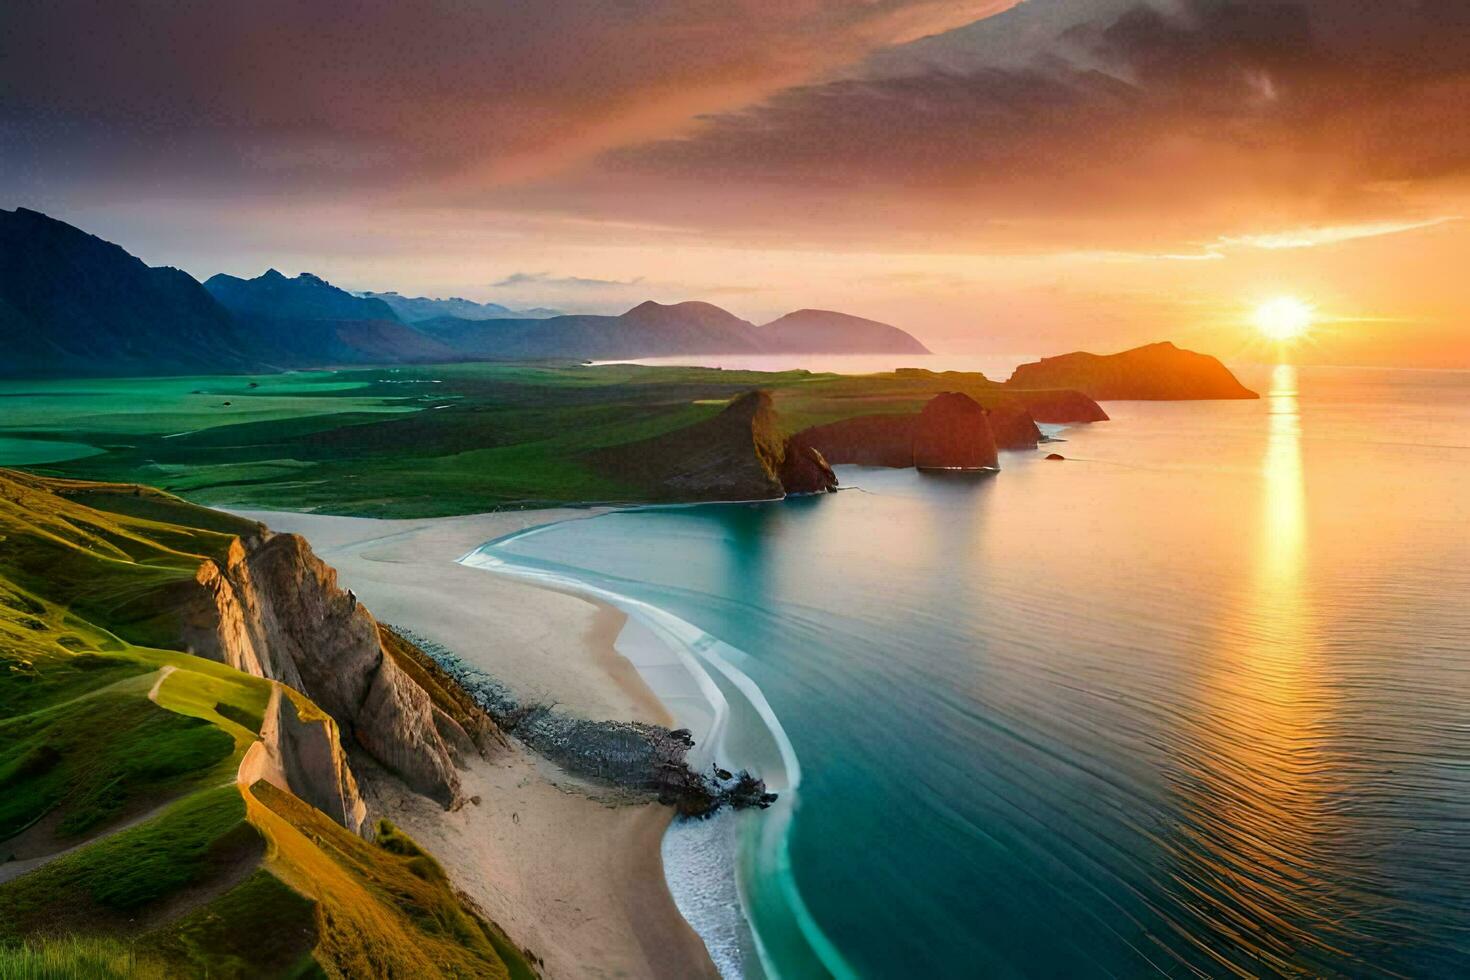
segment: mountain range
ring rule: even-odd
[[[292,278],[272,269],[250,280],[220,273],[201,284],[180,269],[150,267],[118,246],[34,210],[0,211],[0,338],[7,355],[0,363],[0,376],[160,375],[241,372],[341,365],[504,359],[605,359],[738,353],[928,353],[922,344],[899,328],[833,311],[801,310],[759,327],[707,302],[643,303],[619,315],[561,315],[549,310],[521,311],[459,299],[406,298],[394,293],[353,294],[307,272]]]
[[[519,310],[490,302],[482,303],[460,297],[439,298],[417,297],[406,297],[394,291],[384,292],[363,291],[356,295],[382,300],[405,322],[414,322],[448,316],[471,320],[510,319],[542,319],[563,315],[563,311],[541,307]]]

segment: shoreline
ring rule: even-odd
[[[712,954],[675,903],[664,863],[663,843],[674,812],[656,803],[628,804],[616,791],[578,781],[514,741],[490,759],[471,758],[461,774],[467,795],[482,800],[451,813],[366,769],[365,792],[374,811],[389,817],[444,860],[459,884],[522,945],[544,962],[548,977],[587,975],[589,968],[606,974],[677,978],[719,976]],[[667,668],[678,662],[638,635],[636,620],[614,604],[573,589],[548,587],[460,563],[486,543],[566,520],[595,516],[609,510],[563,508],[426,519],[353,518],[285,511],[233,510],[276,531],[301,534],[380,621],[402,625],[434,640],[527,699],[545,700],[586,718],[674,725],[698,710],[699,684]]]
[[[663,852],[669,887],[684,917],[701,937],[725,977],[765,977],[779,974],[753,914],[759,906],[763,923],[780,935],[780,965],[797,975],[851,977],[856,974],[813,918],[791,874],[788,832],[795,810],[802,772],[795,750],[759,686],[735,665],[748,655],[657,605],[528,559],[485,551],[551,527],[548,523],[487,542],[461,558],[462,563],[615,606],[628,616],[617,649],[636,664],[654,692],[669,700],[678,721],[693,732],[697,747],[688,760],[692,768],[714,764],[727,769],[751,769],[779,794],[776,803],[765,811],[721,811],[708,820],[678,822],[663,836]],[[706,709],[680,712],[679,687],[668,685],[669,654],[677,656],[683,675],[697,681]],[[662,661],[640,663],[639,647],[661,651]]]

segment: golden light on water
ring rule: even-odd
[[[1265,336],[1273,341],[1284,342],[1296,339],[1306,334],[1316,318],[1316,311],[1309,303],[1292,296],[1281,296],[1261,304],[1253,313],[1253,321],[1257,329]]]
[[[1296,367],[1280,363],[1274,369],[1268,399],[1269,423],[1268,443],[1263,468],[1265,490],[1262,567],[1264,586],[1277,594],[1275,601],[1295,608],[1304,538],[1305,492],[1303,483]]]

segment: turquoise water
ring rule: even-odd
[[[781,503],[639,510],[568,523],[496,546],[510,558],[557,570],[665,609],[741,650],[737,666],[759,685],[790,737],[804,772],[786,847],[750,855],[758,893],[795,884],[817,926],[860,976],[1022,977],[1251,975],[1445,976],[1470,974],[1470,386],[1470,374],[1277,368],[1245,379],[1270,396],[1254,402],[1107,405],[1114,421],[1066,430],[1062,463],[1007,453],[996,477],[934,477],[913,472],[840,467],[844,493]],[[780,904],[756,909],[756,924],[781,974],[817,974],[801,939],[779,922]]]

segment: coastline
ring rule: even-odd
[[[722,810],[710,819],[675,823],[662,841],[667,882],[681,913],[703,940],[723,977],[856,977],[855,973],[812,916],[792,876],[788,832],[796,810],[801,768],[791,743],[760,687],[738,667],[748,655],[662,608],[623,592],[597,585],[593,574],[580,574],[505,551],[503,546],[553,527],[550,522],[489,541],[460,559],[464,564],[617,607],[628,619],[617,639],[617,650],[636,665],[647,684],[668,704],[677,724],[689,728],[697,744],[687,760],[693,769],[711,766],[756,772],[779,797],[769,809],[755,812]]]
[[[359,776],[372,811],[387,815],[449,864],[456,883],[543,963],[547,976],[624,975],[659,977],[718,977],[710,951],[675,903],[665,872],[663,844],[673,811],[655,803],[629,804],[604,787],[582,783],[514,742],[490,759],[470,759],[461,776],[467,795],[482,800],[450,813],[368,770]],[[385,520],[278,511],[234,510],[277,531],[301,534],[381,621],[406,627],[441,644],[523,697],[552,702],[581,717],[671,725],[699,710],[701,693],[692,675],[680,676],[656,642],[641,641],[626,612],[581,591],[529,583],[508,575],[490,575],[459,560],[494,540],[558,521],[594,516],[607,510],[566,508],[425,519]]]

